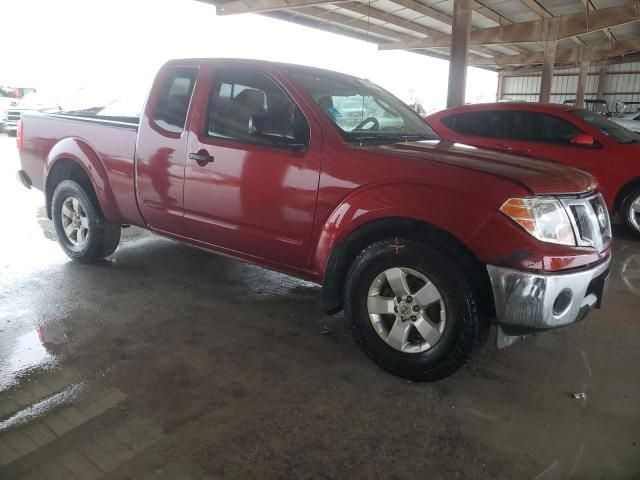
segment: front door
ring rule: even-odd
[[[607,171],[607,163],[604,159],[606,155],[603,151],[607,146],[596,144],[592,146],[578,145],[571,143],[572,139],[583,132],[570,122],[556,115],[538,112],[524,111],[511,111],[505,124],[504,141],[510,151],[524,151],[532,157],[553,161],[584,170],[594,175],[600,183],[604,184]]]
[[[191,118],[184,192],[185,230],[188,237],[237,253],[264,258],[295,267],[304,267],[314,220],[321,156],[320,141],[311,141],[309,119],[276,79],[264,72],[235,68],[218,68],[208,74],[207,87],[198,102],[207,107]],[[256,132],[254,126],[260,121],[270,124],[290,123],[295,135],[296,147],[285,145],[280,138]]]

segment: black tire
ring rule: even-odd
[[[17,136],[17,132],[14,130],[10,130],[6,131],[7,136],[11,137],[15,137]]]
[[[464,365],[475,349],[482,336],[482,321],[479,315],[473,288],[459,266],[437,249],[424,242],[412,239],[394,238],[373,243],[359,254],[351,266],[346,282],[345,305],[354,338],[361,348],[376,364],[395,375],[415,381],[435,381],[451,375]],[[427,277],[439,291],[446,313],[446,320],[440,338],[428,350],[417,353],[407,353],[392,347],[376,332],[370,319],[367,305],[370,286],[381,273],[393,267],[409,268]],[[391,324],[395,321],[392,313]]]
[[[628,194],[622,203],[620,211],[623,221],[628,230],[635,238],[640,239],[640,212],[634,211],[632,210],[632,206],[636,201],[640,201],[640,188],[637,188]],[[632,216],[635,215],[635,224]]]
[[[53,195],[52,204],[52,217],[59,244],[68,256],[75,261],[82,263],[91,263],[111,255],[116,249],[119,243],[121,230],[120,226],[109,222],[103,218],[93,191],[87,192],[84,187],[72,180],[64,180],[58,184]],[[77,245],[66,235],[63,223],[62,207],[66,200],[74,198],[78,200],[88,220],[88,232],[85,240],[81,245]]]

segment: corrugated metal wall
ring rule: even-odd
[[[640,101],[640,62],[610,65],[606,80],[603,98],[608,102],[610,109],[614,110],[616,101]],[[535,102],[539,100],[541,78],[539,74],[505,77],[504,80],[501,99],[508,100]],[[577,88],[578,68],[556,70],[552,83],[551,94],[551,102],[560,103],[568,99],[575,99]],[[596,98],[599,68],[593,65],[589,71],[586,93],[586,99],[592,99]]]

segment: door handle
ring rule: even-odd
[[[205,152],[201,152],[197,153],[190,153],[189,155],[189,159],[193,160],[199,163],[205,163],[203,164],[215,162],[214,161],[214,157]]]

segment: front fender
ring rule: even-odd
[[[431,225],[452,235],[472,249],[469,243],[475,232],[490,215],[491,211],[498,207],[484,204],[459,192],[422,184],[399,183],[372,186],[356,191],[343,200],[331,213],[320,231],[313,259],[313,267],[321,279],[324,278],[328,259],[333,246],[341,243],[354,231],[367,223],[388,218],[400,218],[413,220]]]
[[[102,211],[106,219],[112,221],[117,221],[120,217],[120,215],[106,171],[102,161],[97,153],[85,142],[79,138],[71,137],[66,137],[57,142],[50,151],[46,159],[44,167],[45,191],[48,191],[49,174],[60,160],[72,160],[82,168],[90,180],[92,184]]]

